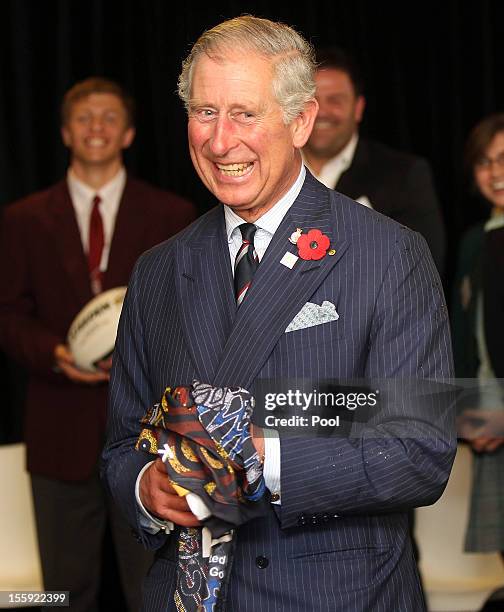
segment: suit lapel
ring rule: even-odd
[[[365,167],[368,166],[368,148],[366,142],[360,137],[350,166],[341,176],[335,188],[337,191],[342,193],[353,199],[357,198],[363,195],[369,195],[365,193],[367,182]]]
[[[53,188],[49,202],[49,213],[52,218],[53,226],[52,232],[60,254],[60,260],[67,274],[69,286],[73,288],[80,303],[86,303],[92,298],[86,257],[85,256],[74,210],[68,190],[66,181],[62,181]]]
[[[320,285],[342,256],[349,243],[337,234],[328,200],[330,193],[308,174],[302,190],[276,232],[254,277],[253,282],[242,305],[238,310],[213,381],[217,385],[239,385],[249,387],[290,322]],[[327,255],[320,261],[305,261],[299,258],[291,270],[280,262],[287,251],[297,255],[297,247],[289,243],[289,237],[298,226],[305,232],[311,229],[319,229],[330,238],[331,246],[337,252],[332,256]]]
[[[209,382],[213,380],[217,368],[236,313],[230,257],[222,206],[218,206],[198,221],[198,227],[186,240],[177,242],[176,266],[176,286],[180,307],[180,314],[188,348],[198,377],[201,381]]]
[[[128,176],[117,214],[115,224],[109,256],[108,265],[104,277],[104,290],[124,284],[124,277],[132,270],[139,253],[143,252],[144,236],[146,229],[146,225],[149,221],[143,213],[141,196],[136,196],[134,183]]]

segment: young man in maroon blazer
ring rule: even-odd
[[[25,435],[28,469],[31,475],[45,590],[70,590],[71,610],[96,610],[102,545],[107,517],[112,529],[122,582],[129,608],[136,611],[139,607],[141,582],[151,557],[134,539],[103,489],[98,477],[98,462],[104,438],[110,361],[103,362],[97,372],[84,372],[76,366],[65,340],[69,326],[75,316],[94,295],[104,290],[127,284],[134,262],[141,253],[179,231],[196,217],[192,204],[171,193],[161,191],[128,175],[123,166],[122,153],[134,140],[133,103],[118,84],[102,78],[91,78],[77,84],[66,93],[62,107],[62,137],[71,154],[67,177],[48,189],[31,195],[7,208],[4,215],[0,248],[0,346],[9,356],[28,369],[29,374],[25,418]]]

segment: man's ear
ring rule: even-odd
[[[66,147],[70,147],[71,145],[71,138],[69,130],[63,125],[60,130],[62,139],[63,142]]]
[[[361,96],[358,96],[356,101],[354,113],[354,117],[357,124],[361,123],[363,117],[366,104],[366,100],[364,96],[360,95]]]
[[[302,148],[306,143],[311,133],[318,111],[319,106],[317,101],[313,98],[306,103],[303,111],[291,122],[293,143],[295,148]]]
[[[125,132],[123,136],[123,141],[122,148],[125,149],[129,148],[135,138],[136,132],[135,128],[131,125]]]

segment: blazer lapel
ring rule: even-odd
[[[334,227],[333,216],[329,203],[329,192],[308,174],[302,190],[276,232],[254,277],[253,282],[242,305],[238,310],[213,381],[217,385],[238,385],[248,388],[292,319],[320,285],[345,252],[349,243],[338,235]],[[298,226],[305,232],[311,229],[319,229],[330,238],[331,247],[336,251],[334,255],[327,255],[319,261],[306,261],[299,258],[291,270],[280,262],[287,251],[297,255],[297,247],[289,242],[289,237]]]
[[[104,275],[103,284],[105,290],[124,284],[124,279],[132,269],[139,254],[143,251],[144,236],[147,229],[145,224],[149,222],[142,208],[142,198],[134,194],[134,186],[128,177],[124,189],[116,218],[107,268]]]
[[[177,243],[176,266],[175,277],[181,317],[187,344],[197,375],[201,381],[212,382],[236,313],[231,265],[222,206],[218,206],[198,221],[197,231],[189,234],[186,240]]]
[[[91,291],[87,264],[71,198],[65,181],[61,181],[53,188],[49,203],[49,211],[52,218],[54,239],[60,254],[60,259],[68,277],[69,287],[73,288],[79,302],[83,304],[88,302],[93,296]]]
[[[369,165],[368,161],[369,153],[366,141],[360,137],[350,166],[341,176],[335,188],[339,192],[344,194],[353,199],[365,195],[368,179]]]

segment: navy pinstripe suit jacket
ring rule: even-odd
[[[139,470],[151,458],[133,450],[145,409],[160,398],[167,385],[189,384],[193,378],[219,385],[239,385],[252,389],[255,379],[280,377],[335,378],[451,377],[452,361],[446,310],[438,276],[424,240],[417,234],[321,185],[309,173],[299,196],[283,220],[261,262],[243,305],[236,312],[230,263],[222,207],[216,207],[171,240],[150,250],[139,260],[128,289],[115,350],[107,445],[104,452],[104,475],[112,493],[148,546],[160,549],[145,583],[145,610],[174,610],[176,537],[141,532],[133,490]],[[408,535],[405,509],[434,502],[444,490],[455,451],[455,436],[450,432],[423,440],[375,439],[371,435],[358,441],[338,438],[281,438],[281,507],[239,529],[226,609],[232,611],[415,611],[425,609]],[[279,263],[286,251],[297,252],[287,239],[295,228],[317,228],[329,236],[337,254],[315,261],[298,260],[292,270]],[[307,301],[321,304],[324,299],[336,304],[339,320],[285,334],[286,327]]]

